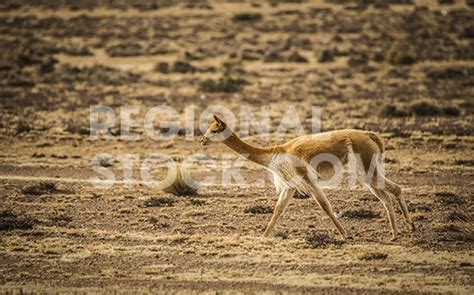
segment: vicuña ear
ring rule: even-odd
[[[224,127],[225,126],[225,122],[220,119],[217,115],[213,115],[214,118],[217,123],[220,127]]]

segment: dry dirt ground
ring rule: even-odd
[[[326,293],[437,293],[474,294],[473,181],[474,14],[472,1],[391,0],[387,1],[193,1],[185,2],[163,1],[5,1],[0,2],[0,116],[0,291],[5,292],[171,292]],[[311,125],[311,106],[321,106],[322,130],[354,128],[378,131],[387,145],[386,170],[390,178],[401,185],[417,229],[409,233],[397,208],[397,217],[403,233],[398,241],[389,242],[390,232],[383,205],[361,187],[328,189],[327,193],[345,228],[352,234],[353,240],[341,241],[330,221],[311,198],[295,198],[269,238],[260,237],[277,197],[266,171],[247,161],[239,161],[231,151],[216,145],[201,150],[196,137],[181,136],[198,127],[184,128],[185,108],[194,106],[195,122],[203,109],[219,103],[238,113],[242,105],[258,114],[262,107],[270,108],[271,126],[268,134],[251,133],[245,140],[262,145],[280,143],[297,135],[293,129],[282,135],[277,129],[288,110],[296,110],[308,133]],[[167,154],[177,161],[192,158],[190,170],[195,178],[216,177],[210,185],[201,187],[194,196],[175,196],[141,184],[98,189],[89,180],[100,175],[91,168],[92,159],[103,152],[112,156],[102,162],[120,181],[125,167],[118,157],[129,153],[140,156],[133,169],[134,180],[140,180],[137,168],[151,153]],[[181,116],[166,124],[180,128],[180,135],[153,141],[139,125],[140,140],[121,140],[118,127],[112,128],[113,139],[92,140],[89,136],[89,106],[108,105],[119,115],[121,105],[140,106],[139,119],[152,107],[165,105],[175,108]],[[234,180],[230,186],[222,185],[221,173],[237,166],[248,187]],[[167,171],[162,162],[152,172],[159,178]]]

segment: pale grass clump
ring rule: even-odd
[[[182,166],[178,166],[176,170],[176,176],[171,184],[163,189],[166,192],[171,193],[178,196],[189,195],[194,195],[197,193],[198,185],[192,178],[188,171],[184,171]]]

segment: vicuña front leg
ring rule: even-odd
[[[340,233],[343,237],[345,240],[347,237],[347,235],[341,224],[337,218],[333,210],[331,205],[325,195],[323,191],[318,187],[314,185],[311,194],[312,196],[320,206],[330,218]]]
[[[279,198],[275,207],[274,210],[272,217],[268,225],[267,226],[263,236],[266,237],[270,234],[276,222],[280,216],[282,216],[289,202],[295,191],[296,190],[290,189],[285,189],[280,192],[279,197]]]

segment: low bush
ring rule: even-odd
[[[166,197],[153,197],[149,199],[144,201],[144,206],[147,207],[167,207],[174,206],[175,202],[176,202],[174,199]]]
[[[387,258],[388,256],[389,255],[384,253],[378,252],[368,252],[370,253],[365,253],[359,256],[359,259],[362,260],[383,260]]]
[[[258,21],[262,19],[263,18],[261,14],[259,13],[236,13],[232,18],[232,19],[234,22],[251,21]]]
[[[216,81],[211,79],[205,80],[200,83],[199,88],[201,91],[213,93],[211,92],[220,92],[231,93],[238,92],[247,82],[241,78],[236,79],[229,77],[222,77]]]
[[[365,209],[361,208],[360,209],[350,210],[343,212],[342,215],[344,217],[356,219],[369,219],[376,218],[380,217],[380,213]]]
[[[51,182],[39,182],[41,183],[26,186],[22,188],[22,193],[26,195],[40,195],[50,193],[56,190],[56,184]]]
[[[244,213],[259,214],[269,214],[273,213],[273,208],[269,206],[263,205],[254,205],[249,207],[244,210]]]
[[[305,240],[308,245],[313,248],[318,248],[325,247],[332,244],[333,245],[341,245],[345,242],[341,240],[337,240],[331,237],[325,233],[311,233],[306,236]]]

